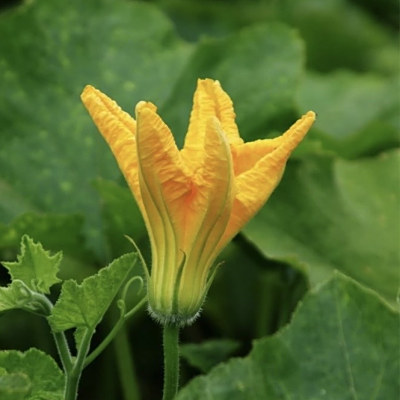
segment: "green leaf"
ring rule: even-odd
[[[237,117],[237,121],[242,137],[249,140],[255,137],[259,138],[267,135],[269,131],[265,128],[266,123],[286,112],[292,108],[294,95],[302,72],[304,52],[303,43],[295,31],[284,25],[276,23],[253,26],[242,30],[226,38],[220,39],[205,39],[199,43],[165,109],[160,112],[171,127],[179,142],[183,144],[183,136],[187,129],[193,94],[197,78],[213,78],[219,80],[223,88],[232,97]]]
[[[31,298],[23,283],[19,280],[15,280],[7,287],[0,287],[0,312],[2,312],[14,309],[23,309],[29,305]]]
[[[7,287],[0,287],[0,313],[14,309],[20,309],[37,314],[41,316],[49,316],[52,305],[47,297],[31,290],[25,283],[20,280],[15,280]]]
[[[239,342],[229,339],[216,339],[214,340],[210,340],[200,343],[181,344],[179,350],[182,357],[191,365],[197,368],[203,372],[208,372],[213,367],[219,363],[226,360],[239,348],[240,344]]]
[[[79,281],[97,271],[94,265],[94,255],[88,249],[83,232],[83,217],[78,215],[52,214],[51,213],[43,214],[29,212],[21,215],[13,220],[8,224],[4,224],[0,223],[0,258],[8,261],[16,258],[21,238],[25,234],[40,242],[46,250],[57,251],[62,251],[63,256],[60,266],[60,278],[67,279],[73,277]]]
[[[26,398],[29,393],[31,389],[31,385],[30,380],[26,374],[20,373],[13,373],[9,374],[5,373],[3,375],[0,371],[0,392],[2,400],[18,400]]]
[[[8,269],[13,281],[14,280],[20,280],[26,284],[31,290],[41,293],[50,293],[50,287],[61,281],[57,276],[58,270],[62,257],[62,253],[60,252],[52,256],[50,256],[49,252],[44,250],[40,243],[35,243],[29,236],[24,235],[21,240],[21,253],[17,258],[17,262],[3,262],[3,265]]]
[[[189,400],[203,399],[206,392],[208,400],[285,399],[307,400],[324,398],[332,400],[355,399],[395,399],[400,391],[399,375],[400,369],[398,354],[399,342],[398,329],[399,315],[370,290],[366,289],[344,275],[337,273],[331,280],[306,296],[303,302],[298,308],[290,325],[273,336],[257,340],[251,353],[245,358],[232,360],[215,368],[207,375],[196,378],[185,387],[177,396],[177,400]]]
[[[313,284],[325,279],[336,269],[341,271],[379,292],[391,302],[395,302],[399,283],[398,268],[400,257],[398,244],[399,230],[399,194],[397,176],[400,155],[398,150],[375,157],[354,161],[348,161],[313,157],[303,161],[290,164],[279,187],[259,214],[245,227],[244,232],[248,240],[252,243],[267,257],[288,263],[302,270]]]
[[[128,252],[132,251],[132,244],[123,236],[126,235],[133,238],[138,244],[141,238],[145,237],[147,242],[147,233],[142,216],[130,190],[126,186],[122,187],[115,182],[97,179],[95,186],[99,193],[101,200],[102,216],[105,235],[110,249],[111,257],[114,258]]]
[[[30,203],[20,194],[14,189],[12,183],[8,183],[1,179],[0,180],[0,193],[2,194],[0,198],[0,221],[9,221],[21,214],[30,210],[35,209],[35,207]]]
[[[33,348],[25,352],[12,350],[6,351],[0,351],[0,398],[6,400],[28,399],[33,400],[45,399],[52,400],[62,400],[63,394],[64,379],[63,374],[55,362],[51,357],[37,349]]]
[[[396,147],[399,143],[399,125],[393,124],[391,114],[398,115],[399,103],[399,89],[398,80],[393,80],[369,74],[357,74],[343,71],[327,75],[309,73],[300,86],[298,101],[301,112],[305,112],[311,109],[318,113],[318,117],[315,126],[315,131],[307,141],[312,138],[321,142],[327,150],[333,150],[344,157],[354,157],[379,151],[386,148]]]
[[[220,255],[217,262],[222,262],[207,296],[204,306],[204,318],[210,323],[217,328],[220,336],[250,340],[256,337],[261,337],[274,332],[287,321],[298,301],[308,289],[308,283],[302,273],[285,264],[265,259],[253,246],[249,246],[246,240],[242,235],[238,235],[224,250]],[[238,292],[243,294],[238,296]]]
[[[83,232],[83,217],[75,214],[53,214],[49,213],[43,214],[28,212],[18,216],[7,224],[0,223],[0,251],[6,252],[13,251],[20,243],[21,237],[25,234],[36,239],[46,248],[53,251],[62,249],[65,256],[88,261],[93,260],[93,255],[90,254],[85,246]]]
[[[325,71],[331,71],[337,69],[350,69],[358,71],[373,70],[385,73],[398,74],[395,68],[398,51],[394,36],[384,24],[379,24],[351,2],[344,0],[326,0],[322,3],[318,0],[304,0],[300,2],[296,0],[290,0],[283,2],[277,2],[277,7],[280,11],[279,18],[297,28],[307,44],[307,63],[312,70]]]
[[[94,247],[102,257],[103,244],[99,236],[100,208],[98,197],[90,183],[99,176],[109,179],[115,179],[121,176],[113,157],[78,97],[85,85],[92,84],[111,96],[127,111],[131,111],[139,100],[150,100],[161,106],[165,103],[191,52],[192,47],[178,38],[170,21],[155,7],[149,4],[119,0],[70,0],[67,5],[63,0],[39,0],[25,3],[21,6],[0,15],[0,37],[12,37],[13,40],[0,40],[0,87],[4,95],[0,95],[0,127],[6,128],[0,136],[0,169],[2,173],[2,186],[8,187],[0,203],[0,216],[4,215],[7,222],[21,211],[35,210],[68,213],[82,212],[88,217],[86,233]],[[22,199],[13,206],[15,199]]]
[[[54,331],[63,331],[72,328],[86,328],[93,330],[103,317],[123,283],[135,264],[137,258],[136,254],[131,253],[123,256],[115,260],[108,266],[100,270],[98,274],[87,278],[79,285],[73,280],[64,281],[60,296],[53,309],[49,321]]]
[[[21,308],[24,303],[21,300],[21,291],[20,287],[21,283],[20,281],[14,281],[7,287],[0,287],[0,312],[2,312],[17,308]]]

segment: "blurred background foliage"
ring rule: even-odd
[[[62,277],[80,280],[132,248],[123,234],[133,237],[149,259],[148,242],[142,219],[109,151],[80,102],[79,95],[86,83],[95,85],[130,112],[141,99],[153,101],[181,144],[186,131],[196,79],[207,77],[218,79],[233,99],[241,136],[247,140],[276,136],[289,127],[302,113],[312,108],[319,116],[316,124],[288,164],[284,179],[265,207],[220,256],[225,261],[209,293],[201,318],[182,332],[182,343],[207,343],[203,346],[185,347],[182,379],[184,383],[200,372],[208,371],[212,365],[233,355],[247,355],[253,339],[272,334],[287,323],[303,295],[338,270],[373,290],[394,306],[399,280],[399,74],[398,27],[399,3],[395,0],[319,0],[197,1],[50,0],[9,1],[0,4],[0,260],[15,260],[21,235],[26,233],[53,251],[63,250]],[[82,398],[134,398],[137,389],[132,377],[135,372],[143,399],[159,397],[162,378],[160,328],[143,312],[130,323],[104,355],[85,372],[82,381]],[[26,349],[33,346],[55,354],[45,322],[25,314],[14,312],[0,317],[0,349]],[[108,330],[114,315],[111,311],[99,337]],[[1,284],[9,282],[4,269],[0,271]]]

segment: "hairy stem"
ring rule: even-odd
[[[52,331],[53,336],[56,346],[59,357],[61,361],[64,372],[67,373],[69,372],[72,366],[72,360],[69,348],[64,332],[56,332]]]
[[[84,362],[86,357],[89,350],[91,339],[94,332],[91,330],[87,329],[82,338],[78,351],[77,356],[71,368],[66,374],[66,384],[64,396],[64,400],[76,400],[78,392],[78,388],[79,382],[84,366]]]
[[[172,324],[166,324],[163,328],[163,336],[164,358],[164,379],[163,400],[172,400],[177,395],[179,380],[179,326]]]

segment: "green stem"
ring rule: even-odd
[[[51,330],[56,345],[57,351],[59,356],[65,373],[68,373],[72,366],[72,359],[68,343],[65,336],[64,332],[56,332]],[[53,308],[54,307],[52,303],[45,295],[35,293],[31,296],[43,305],[45,312],[46,316],[50,315]]]
[[[163,400],[173,400],[177,393],[179,381],[179,326],[172,324],[166,324],[163,328],[164,363],[164,379]]]
[[[119,380],[121,384],[122,394],[122,398],[126,400],[137,400],[140,398],[139,393],[139,386],[135,369],[134,361],[131,355],[132,352],[126,327],[125,325],[119,332],[113,343],[116,356],[118,370]]]
[[[79,382],[84,366],[84,362],[86,357],[89,350],[91,339],[93,334],[93,330],[87,329],[82,338],[77,355],[72,367],[66,374],[66,384],[64,396],[64,400],[76,400],[78,392],[78,388]]]
[[[52,332],[56,346],[63,368],[64,372],[67,373],[69,372],[72,366],[72,360],[69,348],[64,332],[56,332]]]
[[[84,363],[84,368],[86,367],[98,357],[111,342],[115,337],[127,319],[129,318],[137,311],[146,303],[147,299],[145,296],[134,308],[127,313],[121,318],[117,322],[112,329],[99,345],[89,354]]]

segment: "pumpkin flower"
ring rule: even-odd
[[[309,111],[280,137],[245,143],[239,134],[232,102],[217,80],[206,79],[198,81],[194,97],[189,126],[183,148],[179,150],[170,130],[157,113],[156,106],[149,102],[139,102],[136,107],[136,120],[103,93],[91,86],[85,88],[81,97],[92,118],[110,147],[142,213],[150,238],[152,254],[151,272],[147,282],[149,310],[156,319],[165,324],[172,323],[183,325],[191,322],[198,314],[214,275],[216,258],[223,248],[257,212],[264,204],[280,181],[287,160],[292,152],[301,141],[315,120],[315,114]]]

